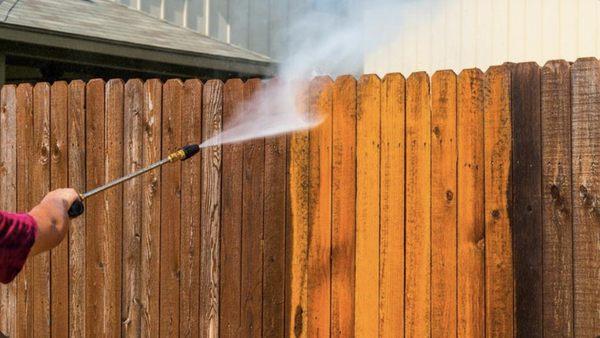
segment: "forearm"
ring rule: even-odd
[[[59,201],[44,201],[32,209],[29,213],[35,220],[38,226],[38,234],[30,255],[35,255],[53,248],[60,243],[64,236],[64,229],[66,229],[64,215],[59,211],[64,210],[64,206],[59,205]]]

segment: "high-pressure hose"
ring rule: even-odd
[[[71,205],[68,211],[69,217],[74,218],[80,216],[85,210],[83,202],[85,199],[112,187],[120,184],[136,177],[161,166],[167,163],[173,163],[179,161],[184,161],[192,157],[200,151],[200,146],[196,144],[191,144],[183,147],[175,152],[172,153],[165,158],[150,165],[135,172],[114,180],[106,184],[86,192],[79,195],[80,198]]]

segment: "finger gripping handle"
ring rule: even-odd
[[[83,202],[81,199],[77,199],[70,207],[68,211],[68,214],[70,218],[75,218],[81,215],[84,211],[85,210]]]

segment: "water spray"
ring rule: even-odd
[[[86,199],[101,192],[130,180],[154,169],[162,166],[168,163],[172,163],[186,160],[197,154],[201,148],[199,144],[191,144],[183,147],[167,156],[167,157],[149,165],[148,166],[137,171],[117,179],[79,195],[79,199],[74,202],[70,207],[68,211],[69,217],[74,218],[80,216],[85,210],[83,202]]]

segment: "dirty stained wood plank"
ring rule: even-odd
[[[40,202],[50,188],[50,85],[46,83],[37,83],[33,89],[33,149],[29,156],[31,171],[31,178],[30,202],[32,207]],[[49,251],[33,257],[33,284],[33,331],[36,337],[46,337],[51,335],[50,285],[51,279],[50,272],[51,257]]]
[[[490,67],[485,75],[484,93],[485,175],[485,245],[486,325],[486,336],[495,337],[511,336],[514,332],[514,298],[513,261],[510,219],[511,183],[511,154],[512,148],[510,99],[510,70],[503,66]]]
[[[86,215],[71,220],[69,234],[69,335],[73,337],[85,336],[85,310],[86,306],[85,291],[85,254],[86,232]],[[85,94],[86,86],[83,81],[78,80],[70,82],[68,90],[68,186],[80,192],[85,191],[86,177],[85,161],[86,156],[85,141]]]
[[[565,61],[550,61],[542,68],[541,81],[541,120],[543,180],[542,184],[543,210],[543,332],[544,336],[573,336],[573,236],[571,182],[571,80],[570,65]]]
[[[200,258],[202,269],[200,280],[200,334],[209,337],[217,337],[219,333],[219,266],[221,214],[220,196],[222,155],[221,146],[214,146],[202,149],[202,198],[201,253]],[[203,88],[202,109],[202,140],[206,140],[219,134],[222,129],[222,118],[223,104],[222,100],[223,90],[223,82],[219,80],[209,80]]]
[[[485,259],[484,186],[484,75],[478,68],[461,71],[458,80],[457,94],[458,98],[457,123],[457,139],[458,153],[457,184],[458,188],[457,205],[458,210],[457,217],[458,224],[457,233],[457,332],[459,336],[485,336]]]
[[[177,162],[161,168],[161,202],[160,225],[160,330],[160,336],[179,336],[180,302],[178,297],[172,297],[180,294],[180,231],[181,225],[180,221],[181,199],[181,162]],[[162,146],[162,156],[164,157],[181,147],[181,116],[183,85],[180,80],[168,80],[163,87]]]
[[[6,85],[1,87],[0,100],[0,210],[15,212],[17,211],[17,114],[17,107],[16,86],[12,85]],[[0,331],[6,335],[12,336],[16,335],[17,322],[18,318],[17,307],[17,282],[13,282],[7,285],[0,285]]]
[[[241,335],[247,337],[261,337],[262,331],[263,259],[263,202],[264,192],[263,188],[264,176],[264,139],[257,139],[244,143],[243,201],[242,222],[242,271],[241,275],[242,283],[241,293],[242,297],[241,304]],[[257,91],[261,89],[261,82],[257,79],[251,79],[244,84],[244,97],[246,104],[246,114],[257,114],[252,110],[258,108],[247,105]]]
[[[242,204],[243,144],[237,143],[222,146],[222,173],[221,204],[222,212],[221,219],[220,274],[219,297],[220,301],[219,312],[219,332],[222,337],[238,337],[240,328],[241,292],[241,258]],[[244,85],[240,79],[233,79],[226,82],[223,89],[223,127],[226,129],[231,126],[238,112],[243,109]]]
[[[285,239],[286,201],[286,136],[281,136],[270,137],[265,140],[265,179],[264,186],[265,192],[264,201],[264,242],[265,248],[263,262],[263,279],[264,283],[263,306],[263,336],[272,337],[279,337],[284,336],[284,310],[285,298],[284,294],[285,282]],[[278,80],[273,80],[267,86],[279,86]]]
[[[333,86],[332,101],[332,124],[332,225],[331,244],[332,248],[331,259],[331,336],[336,337],[354,336],[354,311],[355,259],[356,185],[356,105],[357,83],[353,76],[343,76],[337,78]]]
[[[410,336],[421,337],[429,335],[431,326],[430,317],[431,256],[430,258],[431,244],[430,238],[431,230],[430,208],[431,204],[430,160],[431,132],[430,124],[431,118],[429,91],[429,79],[426,73],[413,73],[407,80],[406,127],[406,220],[405,240],[406,244],[405,251],[406,255],[405,262],[406,269],[405,274],[406,285],[405,298],[405,335]]]
[[[121,315],[122,321],[121,335],[127,337],[139,336],[141,323],[139,300],[141,293],[140,287],[141,263],[141,231],[142,209],[142,178],[138,177],[123,184],[123,255],[122,278],[122,311]],[[124,99],[124,119],[123,123],[124,129],[123,139],[124,147],[124,161],[123,166],[124,174],[130,174],[142,168],[142,138],[143,128],[142,123],[143,91],[143,82],[138,79],[131,79],[125,84]]]
[[[331,241],[331,161],[332,121],[331,117],[332,101],[332,80],[327,77],[319,77],[312,80],[310,87],[310,116],[323,118],[323,122],[309,132],[310,146],[309,202],[308,277],[308,307],[308,336],[312,337],[316,336],[329,335],[330,329],[330,306],[331,302],[330,293],[331,269],[330,265]]]
[[[534,337],[542,335],[542,235],[541,174],[542,166],[541,159],[542,149],[541,145],[540,114],[541,103],[540,90],[540,67],[535,63],[521,63],[511,65],[511,102],[513,141],[512,164],[512,193],[511,222],[514,253],[513,257],[515,284],[515,298],[516,336]]]
[[[457,205],[455,196],[457,192],[457,145],[456,141],[457,103],[457,78],[455,73],[451,71],[441,71],[435,73],[432,78],[431,89],[432,101],[431,126],[432,133],[431,138],[431,333],[432,337],[456,336],[457,330]]]
[[[380,163],[379,159],[380,133],[381,81],[376,75],[365,75],[360,78],[358,83],[357,116],[357,144],[356,211],[356,251],[355,274],[355,334],[359,336],[377,336],[379,331],[378,303],[379,297],[379,212],[380,186],[379,177]]]
[[[309,160],[309,140],[308,131],[299,131],[288,136],[287,150],[288,154],[288,184],[286,212],[286,293],[285,335],[292,337],[307,337],[307,331],[307,292],[308,230],[308,194]],[[295,98],[295,103],[298,111],[306,113],[309,109],[308,100],[308,83],[298,83],[298,91]]]
[[[571,69],[572,97],[572,162],[573,230],[573,259],[574,297],[574,334],[581,337],[597,335],[600,330],[600,250],[598,246],[600,242],[600,212],[598,204],[600,189],[600,169],[598,165],[600,158],[600,62],[594,58],[578,59]]]
[[[29,156],[32,152],[34,148],[33,137],[33,93],[31,84],[19,84],[16,92],[17,108],[17,125],[22,126],[16,130],[17,150],[17,210],[24,212],[29,210],[32,206],[31,198],[32,188],[32,183],[31,179],[32,171],[32,164]],[[17,322],[16,333],[16,337],[29,337],[33,335],[33,307],[34,303],[33,292],[33,261],[31,260],[24,265],[21,273],[16,277],[17,296],[16,311],[26,319]]]
[[[201,289],[200,274],[204,266],[200,260],[201,218],[201,167],[202,159],[200,153],[182,163],[181,220],[181,272],[180,317],[179,328],[181,336],[198,336],[201,325],[200,318],[200,297],[204,297]],[[197,144],[201,141],[202,129],[202,83],[198,80],[188,80],[184,82],[182,112],[182,141],[181,146],[188,144]]]
[[[388,74],[383,78],[381,93],[381,160],[380,177],[381,181],[380,222],[380,245],[379,252],[380,258],[379,323],[379,334],[383,337],[393,336],[399,332],[403,332],[404,328],[404,209],[405,198],[404,194],[405,146],[405,120],[406,82],[404,77],[400,74]]]
[[[68,86],[65,81],[56,82],[51,86],[50,103],[50,190],[68,187],[68,143],[67,139],[68,123]],[[64,240],[51,251],[51,319],[51,337],[67,337],[69,324],[68,318],[69,304],[68,294],[70,281],[69,276],[69,240]]]
[[[158,169],[145,174],[142,178],[142,209],[141,232],[141,293],[140,301],[141,321],[141,337],[155,337],[159,335],[159,312],[160,264],[161,212],[161,177],[162,169]],[[162,141],[162,83],[155,78],[144,82],[144,99],[142,123],[143,127],[142,166],[144,167],[161,159]]]

